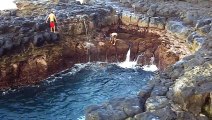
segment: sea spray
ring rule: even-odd
[[[137,62],[138,61],[130,61],[130,48],[127,53],[125,61],[118,64],[118,66],[122,67],[123,68],[134,68],[136,66]]]
[[[127,53],[126,58],[124,62],[118,63],[118,67],[119,66],[123,68],[136,68],[137,64],[137,63],[141,56],[142,58],[143,54],[139,55],[138,56],[136,60],[132,61],[130,61],[130,48]],[[150,61],[151,65],[146,65],[142,66],[142,69],[146,71],[152,71],[153,72],[158,70],[157,66],[155,65],[154,64],[154,56],[152,56]]]

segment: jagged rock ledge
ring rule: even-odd
[[[191,120],[209,120],[212,116],[212,100],[211,93],[212,89],[211,85],[212,81],[212,48],[212,33],[211,29],[212,21],[211,16],[207,17],[204,13],[198,18],[190,13],[194,11],[186,11],[185,17],[176,21],[169,17],[174,14],[174,17],[178,16],[176,11],[180,11],[181,10],[172,9],[173,4],[169,3],[165,3],[165,7],[163,7],[164,2],[157,4],[157,0],[153,2],[149,1],[140,1],[132,5],[133,9],[143,12],[142,10],[146,9],[146,13],[150,16],[159,15],[164,17],[141,17],[138,15],[132,14],[132,12],[125,12],[121,19],[124,24],[131,25],[133,24],[144,27],[152,27],[161,29],[165,29],[174,36],[180,38],[181,42],[185,41],[186,43],[190,43],[192,47],[194,55],[187,56],[167,68],[164,72],[158,73],[158,75],[145,86],[141,88],[141,90],[135,98],[129,97],[113,99],[101,105],[93,105],[86,108],[86,120],[112,120],[110,119],[119,120],[150,120],[154,119],[167,120],[175,119],[184,120],[190,119]],[[131,6],[129,1],[122,1],[124,5]],[[150,25],[152,21],[157,21],[155,25]],[[165,9],[168,12],[160,12]],[[201,10],[195,12],[202,12]],[[162,9],[158,9],[156,10],[157,7]],[[137,20],[136,24],[133,23]],[[211,15],[211,12],[207,13]],[[175,7],[180,7],[176,5]]]
[[[74,2],[69,4],[60,3],[56,4],[49,2],[32,2],[27,0],[18,2],[18,10],[14,11],[14,10],[1,11],[0,32],[0,60],[1,64],[0,69],[1,69],[0,76],[0,88],[4,89],[38,83],[50,75],[72,66],[73,64],[91,61],[106,61],[110,62],[123,61],[130,45],[131,47],[131,59],[136,59],[139,54],[144,54],[144,58],[137,62],[144,64],[149,64],[150,57],[155,56],[157,65],[162,69],[166,68],[168,65],[173,64],[189,52],[186,46],[180,43],[179,40],[169,39],[169,34],[159,26],[157,29],[158,24],[162,24],[164,29],[165,27],[166,21],[158,22],[156,17],[151,18],[152,22],[143,23],[149,25],[150,24],[154,26],[152,28],[144,26],[135,20],[140,20],[141,14],[136,15],[138,19],[130,19],[133,17],[126,17],[124,12],[117,13],[112,7],[99,4],[95,5],[80,5]],[[49,32],[48,24],[45,23],[46,12],[50,11],[50,9],[54,9],[58,18],[58,33],[53,33]],[[116,46],[111,45],[108,40],[109,34],[112,32],[119,32],[118,41]],[[181,46],[185,49],[179,53],[175,52],[180,50]],[[128,20],[133,21],[133,25],[127,23]],[[173,46],[170,44],[179,45],[173,49]],[[148,16],[146,19],[150,19]]]
[[[108,57],[109,60],[114,61],[118,58],[118,60],[123,60],[129,45],[120,35],[117,47],[113,47],[107,41],[103,41],[101,34],[106,34],[107,37],[110,32],[118,30],[126,37],[126,30],[133,30],[135,36],[142,38],[135,43],[133,38],[130,42],[134,45],[138,43],[140,52],[135,52],[134,57],[143,52],[147,54],[153,52],[157,59],[158,65],[164,68],[171,64],[175,63],[179,58],[183,58],[181,61],[167,68],[164,72],[157,75],[154,80],[151,80],[149,84],[142,89],[137,97],[133,98],[123,98],[112,100],[102,105],[89,106],[86,113],[86,119],[139,119],[184,119],[208,119],[211,115],[211,81],[211,49],[212,45],[211,40],[211,18],[205,18],[194,21],[195,15],[186,12],[183,20],[170,18],[172,13],[169,8],[165,13],[160,11],[163,7],[159,9],[161,4],[155,6],[148,2],[144,1],[133,4],[132,6],[137,11],[141,10],[141,13],[134,13],[126,10],[116,14],[114,9],[109,6],[105,6],[100,4],[95,6],[81,5],[75,3],[67,4],[48,4],[27,2],[19,3],[19,9],[16,11],[1,11],[2,18],[0,30],[1,38],[0,50],[2,55],[1,72],[0,76],[1,80],[1,88],[7,87],[20,86],[28,84],[37,83],[44,78],[51,74],[68,67],[78,62],[88,62],[88,52],[92,61],[103,60]],[[46,11],[52,8],[54,8],[61,24],[58,22],[58,29],[60,32],[56,34],[48,32],[48,26],[44,23]],[[148,52],[145,50],[152,47],[152,44],[145,48],[139,43],[144,40],[144,34],[147,29],[152,34],[146,35],[145,39],[149,37],[151,42],[156,38],[160,40],[158,48]],[[184,58],[189,52],[187,45],[191,48],[191,52],[196,53],[190,56]],[[119,53],[118,57],[113,51],[118,48]],[[101,53],[99,57],[95,58],[97,53]],[[179,15],[177,11],[175,16]],[[33,15],[38,17],[29,17]],[[142,11],[145,7],[147,10]],[[41,12],[38,8],[42,8]],[[148,41],[145,45],[149,45]]]

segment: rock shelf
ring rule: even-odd
[[[212,41],[211,43],[212,35],[212,12],[210,7],[211,1],[194,0],[176,1],[149,0],[135,1],[137,0],[127,1],[123,0],[119,1],[101,1],[96,3],[92,1],[82,5],[78,2],[63,0],[53,1],[41,1],[17,0],[17,10],[8,10],[0,11],[0,87],[2,90],[27,85],[36,84],[50,75],[70,67],[76,63],[99,61],[105,61],[112,62],[123,61],[128,50],[131,46],[131,60],[136,59],[138,55],[144,54],[144,59],[140,60],[138,64],[149,64],[150,57],[154,56],[156,65],[161,69],[148,84],[142,88],[137,97],[131,98],[117,98],[101,105],[92,105],[86,109],[86,120],[120,120],[127,119],[125,120],[178,119],[206,120],[211,119],[212,113],[211,97],[212,69]],[[52,9],[58,18],[57,29],[58,33],[51,33],[45,21],[46,16]],[[118,32],[118,42],[114,47],[109,41],[109,34],[112,32]]]

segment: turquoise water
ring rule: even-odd
[[[75,120],[79,119],[84,115],[84,111],[85,107],[94,104],[99,104],[112,98],[118,97],[131,96],[136,95],[142,86],[146,84],[148,80],[150,80],[154,73],[144,71],[140,68],[132,69],[125,69],[113,64],[101,63],[91,63],[89,64],[78,64],[71,68],[60,73],[54,75],[49,78],[43,82],[36,86],[31,86],[11,91],[3,92],[0,101],[0,119],[3,120],[29,120],[27,119],[38,120],[42,119],[49,120]]]

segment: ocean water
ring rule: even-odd
[[[53,75],[47,79],[43,82],[36,86],[30,86],[14,90],[7,91],[2,93],[0,97],[0,120],[39,120],[41,119],[46,120],[75,120],[84,119],[84,109],[88,106],[94,104],[100,104],[113,98],[128,96],[132,96],[136,95],[142,87],[144,85],[151,79],[154,73],[146,71],[139,67],[133,68],[123,68],[116,64],[102,63],[88,63],[84,64],[77,64],[73,67],[57,74]]]

